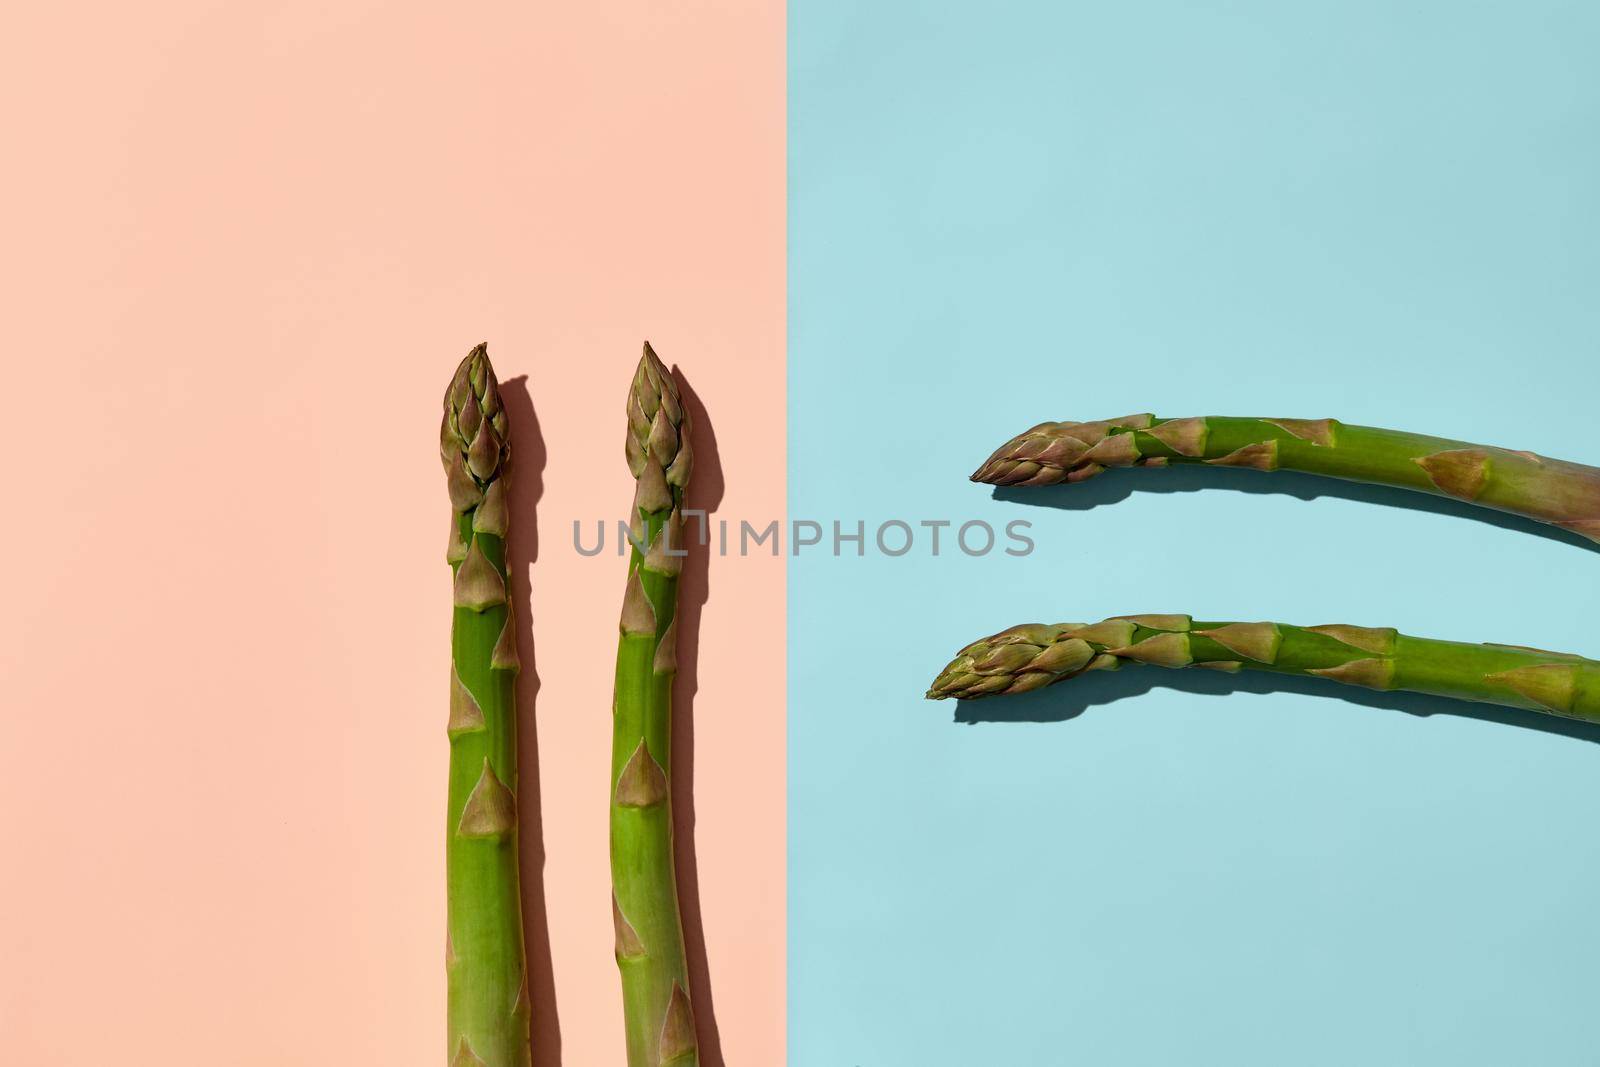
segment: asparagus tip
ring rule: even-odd
[[[992,484],[998,486],[1008,484],[1004,476],[1008,468],[1016,466],[1015,462],[1008,462],[1008,453],[1015,442],[1013,440],[990,455],[969,477],[972,482]]]
[[[625,453],[630,470],[636,479],[643,477],[649,469],[655,470],[649,499],[636,502],[649,512],[672,506],[674,498],[667,487],[681,491],[686,487],[692,468],[693,457],[689,434],[689,417],[681,402],[674,377],[657,355],[649,342],[645,340],[640,361],[635,371],[627,402],[628,434],[625,443]],[[656,460],[654,467],[649,463],[650,456]]]
[[[510,454],[508,425],[493,369],[488,359],[486,342],[480,342],[461,360],[445,392],[443,418],[440,431],[440,450],[453,509],[458,513],[468,512],[480,505],[488,488],[501,476]]]
[[[993,695],[1029,692],[1090,670],[1107,669],[1107,665],[1096,662],[1099,650],[1076,634],[1085,628],[1073,623],[1019,625],[967,645],[950,661],[932,682],[925,695],[929,699],[975,699]]]

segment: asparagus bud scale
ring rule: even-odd
[[[633,543],[621,613],[613,711],[613,747],[610,777],[610,852],[615,950],[623,991],[628,1067],[698,1067],[698,1050],[676,886],[671,805],[671,691],[676,672],[675,629],[678,578],[685,553],[682,506],[693,463],[689,419],[669,372],[646,342],[627,399],[626,458],[636,482],[631,515]]]
[[[505,553],[508,518],[507,486],[510,451],[507,419],[485,345],[478,345],[460,363],[445,396],[440,445],[452,510],[447,555],[455,580],[448,726],[450,753],[446,850],[448,908],[446,950],[448,1005],[448,1064],[452,1067],[527,1067],[530,1063],[530,1017],[519,885],[517,813],[517,727],[513,686],[519,667]]]
[[[1418,490],[1532,518],[1600,542],[1600,469],[1518,451],[1324,420],[1209,417],[1163,419],[1143,414],[1101,422],[1045,422],[1006,442],[972,476],[972,480],[1000,486],[1031,486],[1082,481],[1109,468],[1194,463],[1268,471],[1283,469]]]

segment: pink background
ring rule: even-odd
[[[11,164],[4,206],[9,475],[0,648],[0,1061],[76,1065],[440,1064],[443,1059],[443,823],[449,586],[443,555],[448,508],[435,443],[439,398],[458,358],[483,339],[509,388],[519,466],[515,546],[534,607],[525,702],[523,817],[527,848],[537,1064],[621,1064],[620,999],[610,949],[604,774],[621,561],[573,551],[571,521],[621,515],[631,495],[622,453],[624,392],[643,337],[683,370],[709,421],[695,492],[736,524],[783,514],[783,9],[778,3],[627,3],[35,5],[11,14],[0,72]],[[695,848],[688,920],[706,1065],[782,1063],[784,984],[783,560],[717,559],[689,579],[688,602],[702,617],[678,752],[695,801],[679,827]]]

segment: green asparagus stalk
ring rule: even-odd
[[[517,724],[513,691],[519,666],[506,560],[508,468],[510,453],[507,419],[485,345],[478,345],[461,362],[445,395],[441,447],[452,511],[447,558],[453,569],[452,661],[448,726],[450,757],[446,851],[448,907],[446,957],[448,1000],[448,1062],[451,1067],[527,1067],[530,1063],[530,1016],[519,884],[517,813]]]
[[[1577,656],[1512,645],[1460,643],[1407,636],[1390,629],[1334,624],[1305,627],[1269,622],[1198,622],[1183,614],[1127,615],[1092,624],[1023,624],[970,644],[939,674],[926,694],[930,699],[967,699],[1030,691],[1095,670],[1114,670],[1129,662],[1176,668],[1193,666],[1232,672],[1244,669],[1323,678],[1377,690],[1402,690],[1508,706],[1600,723],[1600,663]]]
[[[1031,486],[1082,481],[1110,467],[1163,466],[1173,463],[1195,463],[1269,471],[1283,469],[1418,490],[1524,516],[1600,541],[1600,469],[1510,450],[1409,433],[1346,424],[1331,420],[1201,417],[1163,419],[1143,414],[1095,422],[1047,422],[1034,427],[1004,444],[972,475],[972,480],[1002,486]]]
[[[633,544],[621,614],[614,697],[610,813],[610,843],[616,959],[622,978],[628,1067],[698,1067],[698,1053],[676,883],[671,802],[671,695],[676,670],[675,629],[678,578],[685,553],[682,506],[693,463],[689,419],[670,374],[647,342],[628,394],[626,456],[636,484],[631,516]]]

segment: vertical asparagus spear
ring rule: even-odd
[[[1267,622],[1198,622],[1183,614],[1129,615],[1093,624],[1020,625],[966,646],[932,683],[927,697],[968,699],[1030,691],[1095,670],[1117,669],[1125,662],[1177,668],[1194,666],[1233,672],[1244,669],[1322,678],[1378,690],[1403,690],[1516,707],[1558,716],[1600,723],[1600,663],[1574,655],[1511,645],[1462,643],[1413,637],[1388,629],[1335,624],[1306,627]]]
[[[510,452],[507,421],[485,345],[478,345],[459,365],[445,396],[441,448],[452,510],[447,558],[453,568],[454,584],[449,720],[450,762],[446,851],[448,903],[446,958],[448,997],[448,1064],[452,1067],[527,1067],[530,1063],[530,1004],[527,987],[519,882],[517,816],[517,725],[513,694],[518,661],[505,554],[508,521],[507,484]]]
[[[1600,469],[1519,451],[1322,419],[1207,417],[1161,419],[1141,414],[1107,421],[1041,423],[1004,444],[972,475],[972,480],[1002,486],[1031,486],[1083,481],[1110,467],[1141,467],[1191,463],[1269,471],[1283,469],[1411,489],[1525,516],[1600,542]]]
[[[622,976],[628,1067],[698,1067],[698,1053],[675,877],[671,804],[671,690],[676,671],[675,624],[678,579],[684,550],[682,504],[692,465],[688,418],[669,372],[646,342],[628,397],[626,457],[637,484],[631,513],[634,541],[621,613],[613,711],[613,749],[611,765],[610,838],[616,959]]]

